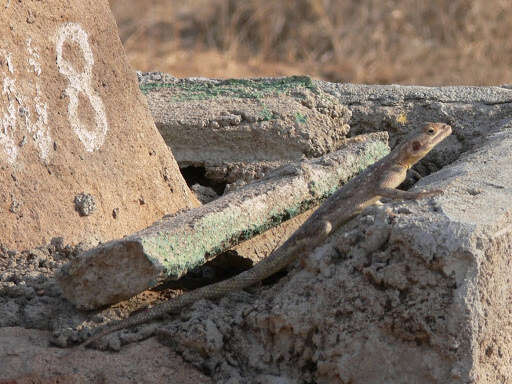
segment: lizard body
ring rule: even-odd
[[[270,255],[252,268],[229,279],[188,292],[176,298],[122,320],[113,322],[88,339],[81,345],[84,347],[109,334],[118,330],[149,322],[166,314],[175,312],[181,308],[201,299],[214,299],[255,284],[279,271],[294,261],[300,255],[311,251],[323,242],[331,232],[357,215],[367,207],[378,202],[382,197],[394,199],[418,199],[437,195],[443,192],[437,190],[425,192],[411,192],[394,189],[405,180],[407,170],[426,155],[432,148],[451,134],[451,126],[441,123],[427,123],[422,127],[415,131],[389,154],[351,180],[329,198],[293,233],[291,237]]]

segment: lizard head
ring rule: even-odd
[[[411,134],[403,143],[400,150],[398,151],[396,161],[397,162],[409,168],[424,157],[433,148],[440,142],[450,135],[452,131],[451,127],[449,125],[442,123],[433,123],[429,122],[419,129],[411,133]]]

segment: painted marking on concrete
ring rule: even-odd
[[[41,76],[41,66],[39,62],[39,54],[37,49],[32,47],[31,45],[32,39],[30,38],[26,40],[27,46],[27,50],[29,54],[28,63],[33,69],[37,76]]]
[[[73,130],[85,147],[86,151],[91,152],[98,149],[103,145],[108,129],[108,125],[103,102],[92,86],[92,70],[94,63],[94,59],[92,51],[88,42],[88,36],[78,23],[66,23],[58,30],[56,47],[57,55],[57,65],[60,73],[67,77],[69,81],[69,85],[66,92],[70,100],[68,107],[68,118]],[[69,62],[63,58],[63,47],[65,42],[70,42],[78,44],[83,54],[85,65],[82,73],[78,73]],[[96,128],[92,130],[88,130],[80,120],[78,115],[79,93],[86,95],[95,113]]]
[[[14,68],[12,62],[12,57],[11,53],[9,53],[5,55],[5,57],[7,64],[9,72],[12,74],[14,73]]]
[[[49,118],[49,110],[48,105],[43,99],[39,81],[42,71],[39,49],[32,44],[32,38],[26,40],[27,65],[23,65],[26,71],[36,77],[35,81],[31,81],[30,87],[17,87],[16,71],[13,62],[12,53],[0,49],[0,155],[0,162],[6,161],[11,165],[15,164],[21,148],[27,143],[27,137],[32,138],[41,160],[46,161],[50,155],[53,141],[48,124]],[[103,145],[108,129],[108,124],[102,99],[94,90],[92,84],[92,69],[94,65],[94,57],[88,41],[87,33],[77,23],[66,23],[58,30],[56,46],[57,54],[57,65],[60,73],[67,77],[69,81],[69,85],[65,91],[69,97],[68,118],[72,129],[84,146],[86,151],[91,152],[98,149]],[[66,42],[78,44],[85,61],[85,65],[82,73],[78,73],[72,65],[63,58],[63,47]],[[94,111],[95,128],[90,130],[79,119],[78,113],[80,92],[87,97]],[[30,89],[29,94],[22,93],[19,89]],[[23,137],[19,144],[14,141]],[[27,131],[27,135],[23,135],[23,130]]]
[[[24,103],[20,101],[20,111],[23,106],[26,112],[24,115],[25,121],[25,128],[31,135],[38,149],[41,160],[47,160],[50,153],[50,149],[53,141],[50,135],[48,124],[48,107],[47,103],[42,102],[40,98],[40,88],[38,81],[35,86],[36,94],[33,100],[35,113],[37,116],[37,121],[32,123],[30,108]],[[39,60],[40,58],[38,49],[31,46],[32,41],[30,38],[26,40],[28,56],[28,63],[38,78],[42,72]]]
[[[14,134],[16,127],[16,117],[15,98],[13,94],[15,87],[15,80],[7,76],[3,78],[2,87],[2,95],[6,96],[8,101],[7,110],[1,115],[0,124],[0,145],[3,149],[6,156],[6,159],[9,164],[14,164],[18,154],[18,148],[14,141]]]
[[[25,107],[25,104],[21,101],[19,110],[25,121],[25,127],[28,133],[30,133],[38,149],[41,160],[46,160],[49,156],[53,141],[49,133],[48,120],[48,106],[40,100],[39,93],[40,93],[38,84],[36,87],[36,95],[34,98],[34,108],[37,116],[37,120],[34,124],[31,119],[31,113],[29,108]]]
[[[41,100],[40,95],[39,82],[35,83],[36,95],[21,95],[16,85],[15,70],[12,60],[12,54],[3,50],[0,53],[0,62],[6,63],[7,67],[7,71],[0,71],[0,78],[3,78],[2,83],[2,94],[7,100],[6,109],[0,116],[0,146],[3,150],[5,154],[7,162],[12,165],[16,162],[20,149],[26,142],[26,136],[18,146],[15,142],[15,135],[18,123],[24,123],[26,131],[32,138],[39,152],[39,156],[43,161],[48,159],[52,142],[48,125],[48,105]],[[37,50],[31,46],[31,39],[27,39],[28,64],[28,68],[32,68],[35,75],[39,77],[42,71],[39,61],[39,54]],[[33,100],[33,113],[31,111],[30,106],[25,103],[25,99]],[[34,122],[32,121],[31,115],[35,114],[38,119]],[[18,115],[21,117],[21,121],[17,119]]]
[[[48,105],[41,100],[40,96],[39,83],[35,82],[36,95],[26,95],[20,94],[16,85],[15,70],[12,60],[12,54],[2,50],[0,53],[0,62],[5,62],[7,66],[7,71],[0,71],[0,78],[3,77],[2,84],[2,95],[6,97],[7,101],[7,110],[2,113],[0,120],[0,145],[3,149],[8,163],[12,165],[15,163],[19,153],[19,149],[24,145],[26,141],[25,137],[18,146],[15,142],[15,135],[18,123],[24,123],[26,131],[32,138],[39,152],[40,157],[44,162],[49,157],[52,140],[49,132],[48,121]],[[39,61],[39,55],[37,50],[31,46],[31,39],[27,39],[27,51],[29,55],[28,62],[29,66],[38,78],[41,73],[41,67]],[[32,112],[30,107],[24,100],[33,100]],[[36,114],[37,121],[33,122],[32,119],[32,114]],[[22,118],[17,120],[18,115]]]

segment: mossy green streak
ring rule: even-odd
[[[158,232],[153,235],[141,239],[145,255],[154,264],[160,264],[165,270],[168,277],[172,279],[177,279],[192,269],[203,264],[209,259],[245,240],[249,239],[298,215],[319,204],[335,192],[341,185],[340,179],[345,181],[355,174],[389,153],[389,149],[386,144],[380,141],[375,141],[367,145],[363,156],[353,158],[356,162],[355,168],[347,169],[341,167],[332,176],[312,182],[308,185],[310,198],[306,199],[297,197],[293,202],[288,201],[287,207],[257,212],[250,215],[243,214],[238,207],[221,212],[213,213],[203,218],[193,231],[183,231],[183,233],[174,233]]]
[[[204,100],[219,97],[258,99],[268,96],[275,96],[292,90],[307,89],[317,93],[317,88],[312,79],[306,76],[292,76],[275,79],[231,79],[205,82],[186,79],[178,80],[175,82],[152,82],[141,84],[140,89],[145,94],[157,89],[166,88],[172,88],[174,94],[170,100],[175,101]]]

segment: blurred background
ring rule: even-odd
[[[463,84],[486,85],[512,83],[512,40],[509,35],[512,24],[512,0],[506,0],[209,0],[110,0],[111,5],[127,55],[134,69],[145,71],[164,71],[179,77],[200,76],[218,78],[275,76],[303,74],[331,81],[384,84],[390,83],[436,85]]]

